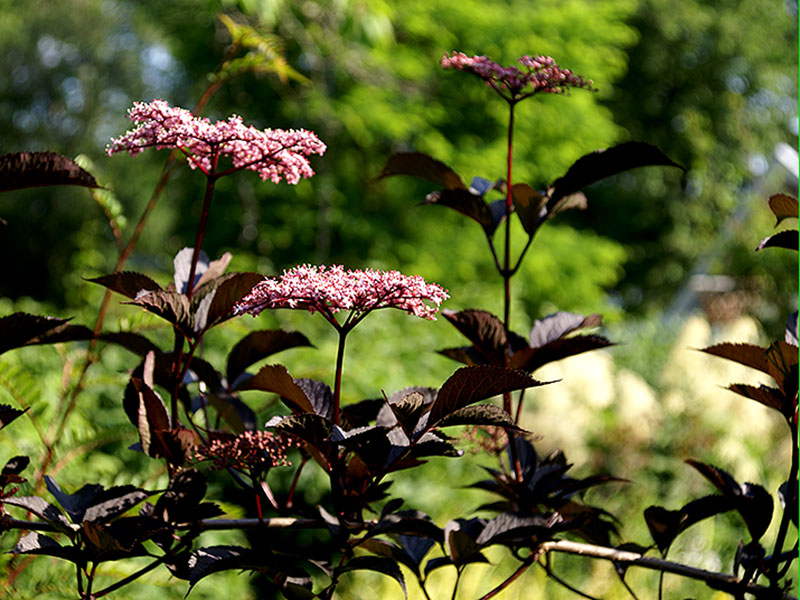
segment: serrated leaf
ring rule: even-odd
[[[0,155],[0,192],[33,187],[70,185],[91,188],[100,188],[94,177],[71,159],[54,152],[22,152]]]
[[[186,295],[171,291],[158,290],[156,291],[141,291],[132,301],[123,303],[139,306],[152,313],[164,319],[182,331],[185,335],[190,336],[194,333],[193,320],[189,299]]]
[[[798,251],[798,230],[785,230],[763,239],[755,249],[757,251],[770,247],[778,247]]]
[[[554,340],[538,348],[524,348],[517,351],[511,356],[509,367],[532,372],[544,365],[586,352],[615,345],[605,337],[596,335],[577,335],[571,337]]]
[[[278,394],[286,405],[294,412],[305,413],[314,413],[313,406],[303,390],[289,374],[284,365],[266,365],[260,369],[256,375],[240,386],[238,390],[259,390]]]
[[[484,547],[494,544],[529,538],[533,536],[537,539],[535,543],[548,539],[559,530],[557,526],[565,520],[557,513],[549,515],[526,515],[514,513],[503,513],[490,520],[485,526],[475,541],[480,546]]]
[[[441,387],[429,413],[428,428],[436,426],[437,422],[451,413],[463,407],[481,400],[512,391],[538,386],[543,384],[521,371],[486,365],[471,367],[464,367],[456,371]]]
[[[0,354],[14,348],[30,345],[90,340],[93,336],[91,330],[83,326],[68,325],[69,319],[61,319],[18,312],[8,316],[0,318]]]
[[[425,154],[419,153],[398,153],[389,157],[378,178],[382,178],[394,175],[408,175],[418,177],[435,183],[446,189],[459,189],[466,190],[466,187],[458,174],[445,164]]]
[[[334,572],[334,579],[339,575],[343,573],[358,570],[368,570],[378,572],[390,576],[398,582],[402,589],[405,597],[407,598],[407,592],[404,578],[400,569],[396,562],[392,559],[379,556],[357,556],[349,560],[344,564],[336,568]]]
[[[578,159],[568,170],[566,174],[555,181],[547,204],[548,212],[561,200],[593,183],[625,171],[635,168],[649,166],[669,166],[684,169],[669,158],[655,146],[639,142],[627,142],[607,149],[594,151]]]
[[[487,311],[470,309],[459,311],[443,310],[442,315],[471,342],[476,350],[485,358],[485,362],[498,366],[504,366],[506,347],[508,342],[506,334],[505,327],[498,317]]]
[[[226,376],[230,386],[242,372],[255,362],[287,349],[298,347],[312,347],[310,341],[302,334],[297,332],[278,330],[263,330],[250,333],[239,341],[232,349],[227,358]]]
[[[236,546],[213,546],[201,548],[192,553],[188,561],[190,589],[205,577],[219,571],[231,569],[245,569],[252,565],[257,556],[255,551],[247,548]]]
[[[562,311],[548,315],[542,319],[535,320],[529,335],[529,346],[538,348],[563,337],[582,328],[598,327],[602,325],[602,318],[598,313],[587,316]]]
[[[29,410],[29,407],[21,410],[5,404],[0,404],[0,429],[5,427]]]
[[[525,432],[525,430],[518,427],[510,416],[502,409],[494,405],[486,404],[479,404],[464,407],[453,412],[441,419],[437,424],[438,428],[456,425],[466,425],[497,426],[520,432]]]
[[[159,284],[149,277],[145,275],[135,272],[124,271],[86,280],[90,282],[96,283],[131,299],[135,299],[140,291],[161,291]]]
[[[798,347],[790,344],[784,341],[779,341],[771,343],[765,353],[767,361],[769,375],[773,378],[786,397],[791,399],[797,395],[798,387]]]
[[[757,387],[746,384],[730,384],[727,389],[747,398],[754,400],[770,408],[777,410],[785,415],[793,410],[793,406],[778,389],[770,386],[762,385]]]
[[[268,422],[265,427],[272,427],[279,431],[292,435],[305,442],[315,449],[324,458],[334,453],[334,448],[329,439],[333,430],[333,423],[318,415],[311,413],[299,413],[283,417],[275,417]]]
[[[54,525],[62,531],[68,533],[72,532],[69,522],[59,509],[42,498],[35,496],[14,496],[1,499],[4,504],[21,507]]]
[[[64,559],[73,562],[78,562],[82,559],[79,550],[71,546],[62,546],[55,540],[49,537],[36,532],[30,532],[19,540],[10,553],[17,554],[46,555]]]
[[[83,521],[106,522],[124,513],[134,506],[155,493],[137,488],[131,485],[115,486],[102,491],[96,495],[91,504],[84,512]]]
[[[791,218],[798,218],[798,201],[797,199],[785,194],[774,194],[769,199],[769,206],[777,220],[775,226],[779,225],[784,219]]]
[[[702,352],[730,360],[735,362],[758,370],[766,374],[770,374],[765,349],[756,345],[744,343],[729,343],[727,342],[718,344],[702,349]]]
[[[302,378],[294,380],[296,385],[302,390],[311,404],[314,413],[332,421],[333,419],[334,406],[333,393],[328,384],[312,379]]]

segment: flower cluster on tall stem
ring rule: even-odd
[[[190,167],[201,171],[207,177],[200,219],[198,224],[185,293],[190,299],[193,292],[198,261],[216,181],[239,170],[254,170],[263,180],[278,183],[283,180],[290,184],[297,184],[301,179],[313,176],[314,172],[308,159],[311,154],[322,155],[326,150],[325,144],[312,132],[305,130],[259,129],[244,124],[241,117],[234,115],[225,120],[212,123],[209,119],[196,116],[186,109],[172,106],[160,98],[149,102],[136,102],[128,112],[128,118],[137,126],[116,139],[112,139],[106,150],[109,156],[121,152],[127,152],[134,157],[146,148],[178,150],[186,156]],[[177,427],[177,394],[180,378],[184,339],[176,330],[173,376],[175,380],[172,401],[173,424]],[[220,159],[226,156],[230,158],[233,166],[220,170]]]
[[[426,282],[421,276],[407,276],[397,271],[361,270],[345,270],[342,265],[326,266],[301,265],[283,272],[281,277],[268,277],[259,283],[233,307],[236,314],[249,313],[256,316],[266,309],[285,308],[306,310],[313,314],[319,312],[339,333],[334,391],[334,422],[338,422],[342,371],[346,335],[372,311],[384,308],[396,308],[418,317],[433,320],[440,304],[449,297],[447,291],[437,284]],[[335,315],[341,311],[348,311],[347,317],[340,322]]]
[[[462,52],[454,52],[443,56],[439,64],[445,69],[455,69],[470,73],[481,79],[507,102],[509,109],[507,136],[506,186],[504,253],[502,267],[498,261],[497,266],[503,281],[504,304],[503,321],[506,331],[510,331],[510,310],[511,296],[510,281],[522,259],[522,254],[516,266],[512,270],[510,260],[511,214],[513,210],[512,181],[513,153],[513,136],[516,104],[529,97],[542,93],[565,94],[572,88],[593,90],[593,82],[573,73],[571,70],[560,67],[552,57],[538,55],[534,57],[524,55],[517,59],[518,66],[513,65],[505,67],[483,55],[469,56]],[[511,395],[504,394],[503,407],[507,413],[512,414]],[[516,462],[516,445],[511,442],[510,447],[514,462]],[[517,476],[521,478],[521,471],[516,463]],[[522,253],[523,255],[529,246],[530,239]]]

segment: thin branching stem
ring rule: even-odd
[[[516,571],[500,584],[492,590],[480,598],[479,600],[488,600],[494,597],[505,589],[525,572],[533,563],[533,561],[530,557],[524,561]]]

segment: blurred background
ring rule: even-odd
[[[537,378],[564,378],[530,400],[525,425],[541,436],[542,450],[559,446],[583,473],[604,469],[634,481],[630,489],[595,493],[594,502],[621,512],[625,537],[645,544],[649,539],[640,513],[650,502],[677,505],[709,491],[681,462],[691,456],[776,488],[785,476],[788,451],[779,419],[720,388],[751,375],[711,365],[690,351],[721,340],[760,343],[782,338],[787,315],[797,308],[797,254],[778,250],[752,251],[775,225],[766,200],[776,192],[798,194],[798,5],[796,1],[604,0],[481,0],[304,0],[69,0],[3,0],[0,13],[0,153],[52,150],[80,160],[107,189],[96,194],[61,187],[0,194],[0,316],[19,310],[64,317],[92,327],[104,290],[83,280],[113,271],[120,241],[128,240],[158,180],[167,152],[147,151],[134,159],[103,154],[108,140],[131,127],[124,114],[133,102],[158,98],[191,109],[212,85],[216,92],[201,113],[215,121],[234,113],[260,128],[308,128],[329,145],[325,156],[311,158],[317,176],[294,186],[268,184],[247,172],[223,179],[217,188],[203,249],[213,258],[231,250],[233,269],[273,274],[302,262],[396,269],[438,282],[451,291],[446,307],[502,311],[502,291],[481,229],[440,206],[418,206],[433,186],[410,178],[375,180],[389,155],[402,151],[423,151],[452,166],[467,182],[475,175],[493,180],[504,176],[507,106],[473,76],[440,69],[439,58],[452,50],[484,54],[507,66],[522,54],[544,54],[594,82],[597,91],[529,99],[517,109],[514,179],[543,189],[585,153],[631,139],[654,144],[688,171],[647,167],[588,187],[589,210],[561,215],[539,233],[514,285],[513,328],[524,335],[533,320],[558,310],[605,315],[605,335],[620,345],[591,357],[572,358]],[[122,351],[108,350],[101,366],[94,367],[59,454],[57,478],[73,490],[86,481],[151,483],[164,475],[125,450],[136,437],[118,406],[133,358]],[[412,384],[438,387],[457,366],[433,351],[462,343],[454,329],[441,319],[432,324],[382,312],[363,323],[351,339],[344,377],[344,401],[375,397]],[[205,178],[183,166],[176,169],[125,269],[144,272],[164,284],[171,280],[172,255],[193,242]],[[79,347],[18,350],[0,357],[0,403],[29,403],[44,422],[78,362]],[[252,328],[284,327],[303,331],[316,346],[279,357],[293,375],[330,381],[336,340],[321,320],[285,310],[236,321],[209,336],[204,356],[222,368],[226,347]],[[474,463],[435,460],[413,480],[397,480],[394,493],[411,493],[440,523],[487,501],[475,491],[454,492],[431,483],[443,473],[466,484],[482,476]],[[688,547],[707,568],[730,569],[738,524],[718,519],[717,530],[700,532]],[[150,328],[155,338],[170,339],[159,323],[114,301],[107,329]],[[42,451],[34,424],[25,423],[0,440],[3,458]],[[257,598],[248,578],[219,575],[198,586],[192,595],[213,597],[228,585]],[[40,569],[27,591],[42,597],[60,597],[57,571]],[[128,597],[163,586],[165,597],[180,597],[185,586],[155,575]],[[234,49],[226,19],[253,28],[254,47]],[[564,559],[565,571],[588,581],[600,579],[585,564]],[[609,598],[624,593],[607,568]],[[341,597],[361,598],[357,584]]]

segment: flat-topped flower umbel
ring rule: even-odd
[[[352,327],[372,310],[383,308],[397,308],[419,317],[433,320],[441,302],[448,298],[447,291],[435,283],[427,283],[421,276],[407,276],[397,271],[359,270],[345,270],[342,265],[322,266],[301,265],[285,271],[280,278],[267,278],[256,285],[250,293],[237,303],[234,310],[237,314],[248,313],[255,315],[268,308],[287,308],[307,310],[311,313],[320,312],[338,328],[339,324],[332,315],[343,310],[351,311],[343,326]]]
[[[446,69],[458,69],[475,74],[508,100],[519,100],[537,93],[565,93],[570,87],[590,89],[593,82],[575,74],[570,70],[561,68],[551,57],[543,56],[532,57],[525,55],[516,60],[523,68],[515,66],[504,67],[482,55],[470,57],[461,52],[453,52],[441,58],[441,66]]]
[[[128,118],[138,126],[112,141],[106,150],[109,155],[127,151],[132,157],[148,147],[178,149],[188,157],[191,168],[200,170],[208,176],[220,177],[242,169],[254,170],[264,181],[298,183],[301,178],[310,178],[314,173],[307,158],[311,154],[323,154],[327,148],[314,133],[306,130],[258,129],[243,124],[242,118],[234,115],[223,121],[212,123],[209,119],[196,116],[186,109],[171,106],[165,101],[158,99],[148,103],[136,102],[128,112]],[[221,156],[231,156],[233,167],[217,173],[217,162]]]

